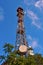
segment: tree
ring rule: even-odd
[[[43,65],[43,56],[42,58],[41,54],[36,54],[35,56],[35,60],[37,64],[38,65]]]
[[[3,49],[5,53],[4,55],[0,55],[0,62],[4,61],[2,60],[7,61],[8,58],[10,53],[13,51],[14,47],[14,46],[9,43],[5,43],[5,46],[4,44]]]
[[[3,48],[4,48],[5,55],[1,55],[0,57],[1,61],[3,60],[5,61],[1,64],[4,65],[43,65],[43,56],[42,58],[41,54],[35,54],[34,56],[30,55],[26,57],[24,56],[16,55],[20,52],[16,53],[18,52],[14,50],[13,52],[14,46],[8,43],[6,44],[5,44]],[[7,55],[6,56],[6,54],[7,54]]]
[[[5,53],[8,53],[9,55],[10,51],[11,53],[14,48],[14,46],[9,43],[5,43],[4,48],[3,46]]]

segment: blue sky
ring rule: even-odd
[[[14,44],[15,46],[16,36],[17,22],[17,15],[16,17],[17,13],[16,11],[19,6],[21,6],[24,10],[24,15],[25,13],[24,17],[25,31],[27,39],[28,44],[32,46],[34,50],[34,53],[41,53],[43,56],[43,0],[30,0],[32,1],[28,0],[0,0],[0,55],[3,54],[4,54],[3,49],[2,50],[3,45],[7,42],[8,43]]]

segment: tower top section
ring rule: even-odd
[[[24,10],[20,7],[17,9],[17,12],[22,11]]]
[[[20,6],[17,10],[17,15],[19,18],[23,18],[24,12],[22,8]]]

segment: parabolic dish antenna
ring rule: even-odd
[[[23,53],[27,52],[27,46],[25,45],[20,45],[19,50],[22,54]]]

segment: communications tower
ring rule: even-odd
[[[16,37],[15,50],[19,50],[20,55],[25,55],[27,51],[28,47],[28,44],[26,40],[25,29],[23,21],[24,13],[23,9],[20,7],[17,9],[17,11],[18,23],[17,28]]]

